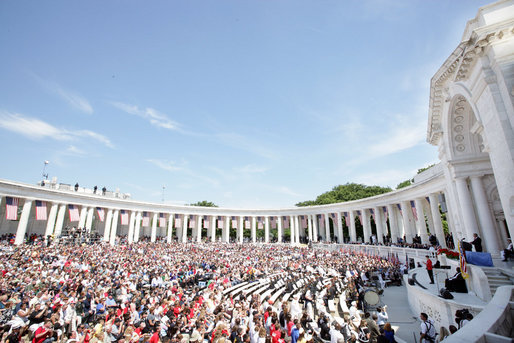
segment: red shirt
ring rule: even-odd
[[[50,333],[44,326],[40,327],[35,331],[34,337],[32,342],[35,343],[41,343],[45,341],[45,339],[47,339]],[[37,338],[35,337],[44,332],[48,333],[47,334],[42,336],[42,338],[36,339]]]
[[[426,265],[427,270],[432,270],[432,263],[431,259],[428,259]]]
[[[159,335],[157,331],[152,335],[152,336],[149,341],[149,343],[158,343],[159,341]]]

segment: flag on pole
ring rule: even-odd
[[[271,218],[270,216],[270,225],[272,229],[278,228],[277,227],[277,222],[276,217],[272,216]]]
[[[159,227],[164,228],[162,227],[166,227],[166,218],[165,214],[161,213],[159,215]]]
[[[306,228],[307,226],[307,220],[305,215],[301,215],[300,217],[301,221],[301,226],[302,228]]]
[[[407,252],[404,254],[406,255],[406,259],[405,264],[408,271],[409,268],[409,260]]]
[[[402,216],[403,216],[402,210],[400,204],[396,204],[399,211]]]
[[[415,220],[418,221],[418,219],[417,210],[415,206],[415,202],[414,201],[410,201],[411,209]]]
[[[102,222],[104,222],[105,218],[105,212],[103,208],[98,207],[96,208],[99,219]]]
[[[360,210],[358,210],[357,213],[359,220],[359,221],[362,226],[363,221],[362,223],[362,214]]]
[[[120,211],[121,225],[128,225],[129,220],[128,211],[126,210],[122,210]]]
[[[217,228],[219,228],[223,229],[224,225],[223,218],[223,216],[218,216],[217,219],[218,223],[217,224]]]
[[[383,206],[383,212],[385,216],[386,220],[388,217],[388,211],[386,206]]]
[[[263,217],[257,217],[258,224],[258,228],[261,229],[263,229]]]
[[[232,224],[232,228],[237,228],[238,224],[237,222],[237,218],[236,216],[232,216],[231,219]]]
[[[17,198],[10,197],[6,197],[6,219],[9,220],[17,220],[18,210],[19,199]]]
[[[467,265],[466,261],[465,252],[462,247],[460,241],[458,241],[459,261],[462,277],[466,280],[469,276],[467,272]]]
[[[174,227],[177,228],[181,227],[182,223],[182,218],[180,214],[175,214],[175,218]]]
[[[80,221],[80,216],[79,212],[78,207],[77,205],[68,205],[69,213],[69,218],[70,222]]]
[[[250,217],[246,216],[244,218],[244,228],[246,228],[246,229],[250,228]]]
[[[196,220],[197,216],[196,215],[192,215],[191,217],[190,215],[190,218],[188,226],[190,228],[194,228],[196,225]]]
[[[337,222],[337,213],[332,213],[331,215],[331,219],[332,217],[334,227],[336,227],[338,225]]]
[[[144,227],[148,227],[149,225],[150,220],[149,219],[149,213],[145,211],[143,212],[142,225]]]
[[[35,200],[36,212],[36,220],[47,220],[47,212],[46,203],[47,202]]]
[[[319,221],[319,225],[320,229],[325,229],[325,225],[324,214],[320,214],[322,215],[318,215]]]
[[[287,227],[290,228],[290,225],[289,220],[290,222],[289,216],[283,216],[282,218],[284,226],[283,224],[283,227]]]
[[[345,218],[345,222],[347,227],[350,227],[350,222],[349,213],[347,212],[343,212],[343,214]]]
[[[376,223],[374,210],[372,209],[370,209],[370,213],[372,217],[374,222]]]
[[[207,229],[210,227],[210,217],[206,215],[202,218],[204,219],[204,223],[203,227]]]

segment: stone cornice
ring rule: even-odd
[[[431,80],[431,84],[429,106],[429,117],[427,131],[427,142],[433,145],[438,145],[443,133],[442,126],[442,122],[444,103],[450,100],[448,92],[448,82],[461,82],[467,80],[478,58],[483,55],[487,47],[496,44],[500,43],[512,38],[514,34],[514,17],[494,24],[476,28],[464,35],[467,40],[461,42],[436,73]],[[466,31],[478,23],[478,19],[476,18],[468,22]]]

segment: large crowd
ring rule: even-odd
[[[3,342],[31,341],[36,343],[49,342],[153,342],[271,343],[325,341],[336,343],[356,341],[369,342],[393,342],[394,334],[387,320],[387,310],[370,311],[363,306],[363,296],[371,281],[378,278],[382,282],[401,282],[399,265],[385,259],[342,251],[333,252],[285,245],[224,244],[220,243],[178,244],[140,242],[136,244],[111,246],[106,243],[66,245],[45,244],[41,242],[33,245],[0,245],[0,329]],[[262,293],[233,296],[225,290],[244,282],[255,282],[270,280],[268,296],[262,299]],[[288,292],[302,278],[303,286],[289,301],[270,300],[282,279]],[[349,313],[339,316],[322,309],[336,297],[345,303]]]

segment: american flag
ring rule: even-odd
[[[343,214],[345,218],[345,222],[347,227],[350,227],[350,222],[349,213],[347,212],[343,212]]]
[[[307,223],[306,216],[302,215],[300,217],[301,221],[301,225],[303,229],[304,228],[307,227]]]
[[[203,227],[208,229],[210,226],[210,218],[209,216],[205,216],[203,217],[204,221]]]
[[[77,205],[68,205],[69,213],[69,218],[70,222],[80,221],[80,216],[79,212],[78,207]]]
[[[319,221],[319,227],[322,229],[326,228],[325,227],[324,215],[322,214],[320,215],[318,215]]]
[[[103,208],[97,207],[96,210],[97,208],[97,213],[100,221],[103,222],[105,219],[105,212]]]
[[[244,227],[248,229],[249,227],[250,229],[250,217],[246,216],[245,218],[244,216]]]
[[[263,217],[257,217],[258,224],[258,228],[261,229],[263,229]]]
[[[120,210],[120,219],[121,225],[128,225],[129,219],[128,211],[126,210]]]
[[[361,211],[358,210],[357,213],[359,220],[360,224],[362,225],[362,215]]]
[[[372,209],[370,209],[370,212],[374,222],[376,223],[374,210]]]
[[[221,228],[222,229],[224,227],[223,218],[222,216],[218,216],[217,219],[218,223],[217,224],[217,228]]]
[[[176,228],[181,227],[182,221],[181,215],[177,214],[175,214],[175,218],[174,227]]]
[[[465,252],[460,243],[461,243],[459,240],[458,244],[459,258],[459,262],[462,275],[463,279],[467,279],[469,276],[467,272],[467,265],[466,261]]]
[[[333,225],[336,226],[337,226],[337,213],[333,213],[332,212],[331,217],[333,221]]]
[[[6,197],[6,219],[9,220],[17,220],[18,208],[19,199],[17,198],[10,197]]]
[[[396,204],[399,211],[402,216],[403,216],[402,209],[401,210],[401,205],[400,204]]]
[[[166,218],[165,214],[161,213],[159,215],[159,227],[164,228],[162,227],[166,227]]]
[[[270,216],[270,222],[271,228],[275,229],[276,227],[277,229],[277,224],[276,217],[272,216],[271,218]]]
[[[47,213],[46,202],[36,200],[35,205],[36,203],[36,220],[47,220]]]
[[[149,213],[145,211],[143,212],[142,225],[144,227],[148,227],[149,225],[150,220],[149,217]]]
[[[386,206],[383,206],[383,212],[385,216],[386,220],[388,217],[388,211]]]
[[[237,228],[237,217],[233,216],[231,218],[232,223],[232,227],[235,228]]]
[[[283,219],[284,227],[290,227],[289,218],[288,216],[283,216],[282,219]]]
[[[410,203],[413,215],[415,220],[418,221],[418,219],[417,210],[415,206],[415,202],[414,201],[410,201]]]
[[[190,215],[190,218],[188,226],[190,228],[194,228],[196,225],[196,217],[197,217],[196,215],[192,215],[191,217]]]

